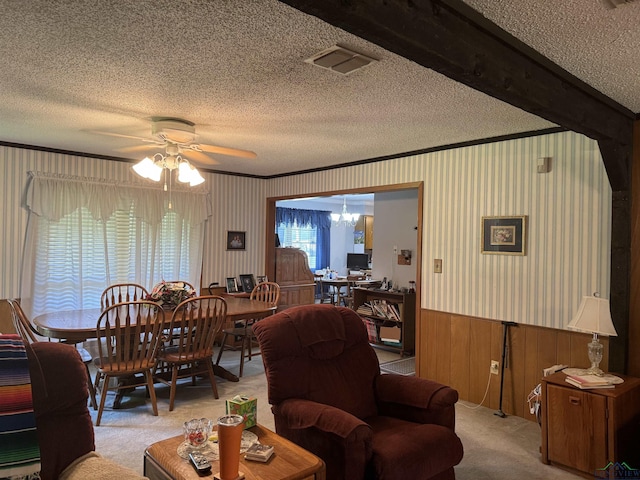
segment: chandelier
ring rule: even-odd
[[[346,201],[346,197],[344,197],[342,213],[332,213],[331,217],[334,226],[347,226],[354,227],[359,219],[360,215],[359,213],[349,213],[347,210]]]
[[[205,181],[197,169],[185,158],[181,156],[177,145],[173,144],[168,144],[166,148],[166,155],[157,152],[152,158],[146,157],[141,161],[133,166],[133,170],[139,175],[143,177],[157,182],[161,180],[162,174],[166,169],[164,190],[167,191],[167,175],[169,178],[169,185],[171,181],[171,174],[174,170],[178,169],[178,176],[177,180],[182,183],[187,183],[191,186],[199,185]]]

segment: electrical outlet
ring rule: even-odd
[[[490,373],[496,375],[500,374],[499,373],[499,362],[497,361],[492,360],[490,366]]]

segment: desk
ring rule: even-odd
[[[240,466],[240,471],[244,473],[246,480],[325,480],[325,465],[321,459],[261,425],[257,425],[248,429],[258,436],[260,443],[272,445],[276,448],[273,457],[266,463],[246,461],[241,455]],[[184,440],[184,436],[180,435],[149,445],[144,454],[144,475],[152,480],[194,480],[202,478],[196,472],[187,460],[183,459],[177,455],[177,448]],[[213,474],[220,470],[217,462],[212,462],[212,473],[205,478],[213,478]]]
[[[39,315],[34,318],[33,322],[39,333],[50,338],[65,339],[70,343],[79,343],[89,339],[97,338],[96,326],[101,312],[99,308],[90,309],[52,312]],[[276,307],[267,302],[233,297],[224,297],[227,304],[227,312],[226,319],[232,321],[263,317],[269,315],[275,311]],[[222,367],[214,365],[214,372],[219,376],[228,380],[238,382],[239,378]],[[171,312],[165,312],[166,317]]]

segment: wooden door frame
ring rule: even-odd
[[[366,194],[416,189],[418,194],[417,217],[417,242],[415,255],[416,267],[416,309],[415,314],[416,324],[415,335],[417,343],[420,338],[421,288],[422,270],[423,216],[424,188],[424,181],[346,189],[332,191],[312,192],[276,197],[268,197],[266,203],[265,240],[265,271],[268,278],[275,279],[275,233],[276,202],[278,201],[311,197],[326,197],[350,194]],[[416,343],[416,368],[420,363],[418,358],[420,350]],[[416,369],[416,376],[420,374]]]

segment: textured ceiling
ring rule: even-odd
[[[478,11],[494,23],[531,47],[567,71],[635,113],[640,112],[640,2],[628,0],[632,3],[620,4],[617,8],[607,8],[609,0],[465,0],[466,4]]]
[[[214,170],[259,175],[273,175],[334,165],[456,143],[553,127],[552,123],[494,99],[274,0],[135,0],[0,1],[0,59],[0,141],[134,159],[144,154],[123,153],[120,149],[141,144],[135,139],[94,134],[95,130],[150,138],[152,116],[180,117],[195,122],[198,142],[255,151],[258,158],[253,160],[211,154],[219,163]],[[609,10],[598,0],[466,0],[468,4],[584,81],[637,113],[640,109],[640,2]],[[305,63],[304,59],[337,43],[379,60],[363,69],[345,76]]]

